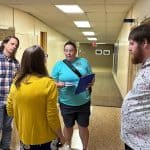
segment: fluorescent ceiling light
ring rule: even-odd
[[[86,39],[89,39],[87,40],[93,41],[97,41],[97,38],[91,37]]]
[[[83,13],[83,10],[77,5],[54,5],[62,11],[66,13]]]
[[[74,21],[75,25],[80,28],[90,28],[90,25],[88,21]]]
[[[94,36],[96,34],[94,32],[86,31],[85,32],[81,32],[86,36]]]

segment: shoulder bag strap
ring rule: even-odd
[[[68,61],[65,59],[62,61],[76,74],[80,77],[82,76],[80,72]]]

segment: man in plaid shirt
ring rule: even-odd
[[[16,52],[19,46],[19,41],[17,37],[13,36],[8,36],[10,37],[6,37],[2,42],[0,48],[0,129],[2,134],[2,138],[0,140],[0,148],[4,150],[9,150],[10,148],[11,136],[11,132],[12,128],[11,127],[12,118],[7,115],[6,108],[6,101],[12,81],[15,75],[19,68],[19,64],[15,57]]]

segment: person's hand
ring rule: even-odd
[[[57,82],[56,85],[57,83],[57,87],[61,88],[65,86],[65,83],[63,82]]]
[[[59,137],[60,143],[61,141],[62,147],[65,143],[65,139],[64,136],[60,136],[62,137]]]

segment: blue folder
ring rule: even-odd
[[[85,91],[89,84],[90,83],[91,83],[95,76],[95,74],[89,74],[91,75],[84,76],[79,79],[79,82],[75,92],[75,94],[78,94]]]

